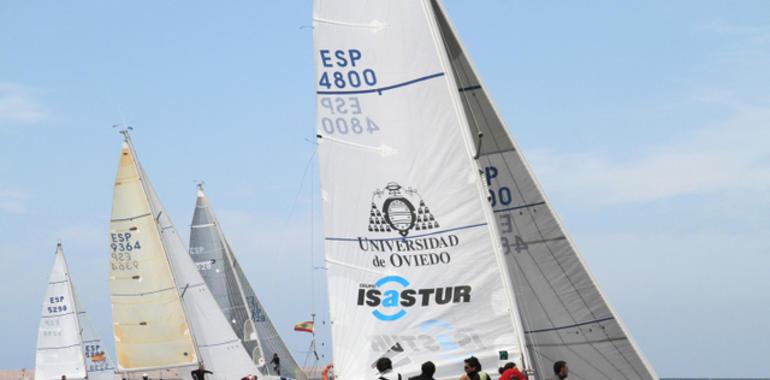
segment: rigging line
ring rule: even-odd
[[[288,224],[295,210],[297,204],[299,200],[306,176],[313,160],[317,153],[317,148],[318,144],[314,144],[315,146],[313,150],[306,163],[298,188],[295,198],[285,223]]]

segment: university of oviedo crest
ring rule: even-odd
[[[396,182],[390,182],[382,189],[378,189],[373,192],[368,229],[372,232],[388,232],[397,231],[401,236],[406,237],[412,229],[419,231],[438,228],[439,224],[415,188],[404,188]],[[382,201],[380,208],[377,204]]]

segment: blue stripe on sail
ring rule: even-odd
[[[493,211],[496,213],[510,211],[520,209],[537,206],[546,204],[543,200],[542,202],[538,202],[530,204],[521,205],[503,209],[495,210]]]
[[[315,91],[319,95],[351,94],[357,94],[376,93],[380,95],[385,91],[407,86],[416,83],[440,77],[445,75],[446,73],[440,72],[397,84],[378,88],[362,90],[349,90],[327,91]]]
[[[599,319],[571,325],[536,330],[524,331],[528,334],[544,332],[554,331],[572,328],[581,326],[603,322],[616,319],[613,317],[606,317],[608,318]]]
[[[381,238],[370,238],[368,239],[381,240],[406,240],[440,234],[455,231],[485,226],[488,224],[486,223],[475,224],[448,229],[418,235],[403,237]],[[330,237],[326,237],[325,240],[332,241],[350,241],[354,242],[358,241],[358,238],[346,238]]]

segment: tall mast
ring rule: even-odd
[[[524,335],[524,330],[513,290],[510,285],[510,274],[503,260],[503,254],[500,237],[495,218],[488,201],[488,189],[482,178],[481,171],[478,176],[474,177],[479,196],[483,205],[483,212],[488,224],[488,229],[492,244],[494,255],[505,293],[512,325],[513,325],[521,354],[523,369],[529,369],[531,365]],[[479,153],[473,143],[473,138],[467,125],[467,116],[461,101],[456,91],[449,91],[459,120],[463,121],[462,135],[464,139],[470,165],[477,167],[475,160]],[[437,23],[435,11],[427,2],[434,3],[440,7],[436,0],[428,0],[423,3],[426,14],[432,15],[429,21],[434,32],[433,36],[437,46],[441,47],[439,57],[446,72],[453,73],[453,68],[449,59],[444,37]],[[445,76],[451,88],[459,88],[455,80],[454,74]]]

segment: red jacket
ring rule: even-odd
[[[527,377],[516,368],[512,368],[505,371],[504,371],[499,380],[528,380]]]

